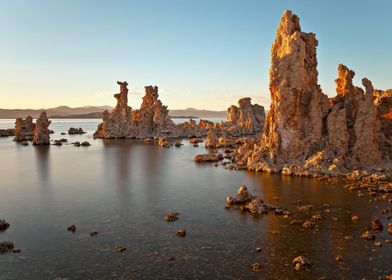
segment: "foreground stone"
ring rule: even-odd
[[[304,256],[299,256],[295,258],[294,258],[292,262],[295,270],[300,271],[309,270],[311,266],[311,261],[310,263],[309,259]]]
[[[0,231],[4,231],[9,228],[10,224],[5,220],[4,219],[0,219]]]

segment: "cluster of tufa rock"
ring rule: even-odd
[[[20,142],[29,141],[33,141],[34,145],[50,145],[50,135],[51,131],[48,128],[51,122],[48,120],[47,115],[45,111],[44,110],[34,124],[33,119],[30,115],[26,119],[18,118],[16,119],[15,124],[14,134],[15,136],[14,141],[22,141]]]
[[[338,176],[347,174],[357,169],[386,168],[390,170],[392,162],[392,90],[386,91],[375,90],[369,80],[365,78],[361,81],[365,89],[354,86],[352,82],[355,73],[343,65],[338,65],[338,77],[336,83],[337,96],[330,98],[323,94],[317,80],[318,75],[316,49],[318,42],[315,38],[315,34],[302,32],[299,23],[299,18],[290,11],[284,11],[271,51],[270,81],[271,105],[264,127],[261,139],[255,143],[245,143],[243,147],[237,150],[236,157],[237,164],[255,171],[279,172],[290,175],[329,175]]]
[[[162,103],[158,98],[158,87],[146,86],[145,89],[145,94],[140,109],[132,111],[132,108],[128,106],[128,82],[118,82],[117,83],[120,87],[120,93],[115,94],[114,96],[117,100],[117,104],[113,111],[109,113],[107,110],[103,113],[103,122],[97,126],[98,128],[94,135],[95,138],[140,138],[158,136],[171,136],[176,135],[176,126],[169,117],[167,107],[162,105]]]
[[[255,196],[250,193],[245,185],[241,185],[238,190],[235,198],[229,196],[226,200],[226,204],[225,209],[229,209],[233,206],[239,206],[241,211],[247,211],[253,215],[263,215],[267,214],[271,211],[273,211],[278,208],[264,203],[264,201],[260,198]]]
[[[256,104],[251,104],[251,98],[244,98],[239,100],[239,107],[232,106],[228,109],[227,122],[215,123],[205,120],[201,120],[197,123],[191,119],[187,122],[176,125],[169,117],[169,111],[158,98],[158,87],[148,86],[145,87],[145,94],[140,109],[134,110],[128,106],[128,82],[116,82],[120,87],[120,92],[114,95],[117,100],[117,106],[110,112],[106,110],[103,114],[103,122],[99,124],[94,136],[96,138],[139,138],[162,137],[199,137],[206,136],[209,131],[217,135],[230,135],[235,136],[251,134],[261,132],[263,127],[265,116],[264,108]]]

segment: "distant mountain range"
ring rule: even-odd
[[[101,118],[103,111],[113,109],[109,106],[93,106],[77,107],[73,108],[66,106],[59,106],[59,107],[44,109],[0,109],[0,119],[15,119],[13,118],[32,116],[33,118],[37,118],[41,111],[45,110],[50,118]],[[174,110],[170,110],[169,114],[171,117],[194,118],[225,118],[227,111],[222,111],[200,110],[192,108],[188,108],[186,109]]]

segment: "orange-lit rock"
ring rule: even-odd
[[[33,142],[34,145],[49,145],[50,143],[50,132],[48,128],[51,122],[51,121],[48,120],[47,115],[45,111],[42,111],[38,119],[36,120],[36,124],[34,133]]]
[[[15,127],[14,131],[15,135],[14,141],[29,141],[33,140],[34,135],[35,125],[33,122],[33,118],[29,115],[26,119],[18,118],[16,119],[15,123]]]
[[[356,73],[340,63],[338,67],[338,77],[335,81],[337,95],[329,99],[322,93],[317,81],[317,68],[316,47],[318,43],[314,34],[301,32],[298,17],[289,11],[285,11],[281,20],[271,51],[270,86],[271,98],[271,105],[261,139],[254,144],[250,141],[246,141],[243,145],[236,150],[234,158],[238,166],[257,171],[278,172],[289,175],[309,176],[326,175],[349,175],[356,170],[370,170],[378,168],[391,169],[391,134],[392,128],[388,115],[391,109],[391,92],[374,90],[371,82],[365,78],[361,81],[366,91],[354,85],[352,79]]]
[[[238,103],[238,107],[234,105],[228,108],[227,120],[232,126],[231,130],[238,130],[238,134],[250,134],[262,131],[264,125],[265,117],[265,112],[264,107],[257,104],[251,104],[251,98],[247,97],[239,100]]]

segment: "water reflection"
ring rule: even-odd
[[[50,187],[50,158],[49,160],[50,146],[48,145],[40,145],[38,146],[34,146],[34,150],[36,162],[36,164],[38,172],[38,180],[40,180],[42,186],[46,189]]]

